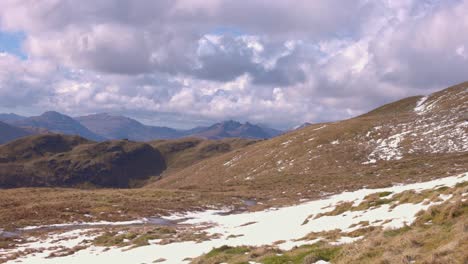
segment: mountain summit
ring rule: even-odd
[[[0,116],[0,121],[7,123],[18,121],[27,118],[23,116],[22,116],[12,113],[1,113]]]
[[[66,115],[59,113],[55,111],[48,111],[39,116],[35,116],[22,119],[11,123],[16,126],[22,127],[41,128],[47,129],[48,131],[65,134],[72,135],[78,135],[94,141],[100,141],[105,140],[105,138],[94,133],[89,130],[74,119]]]
[[[232,138],[236,137],[241,138],[260,139],[271,138],[281,133],[280,131],[252,124],[248,122],[243,124],[237,121],[231,120],[222,122],[206,127],[197,127],[193,129],[185,130],[179,130],[167,127],[151,126],[145,125],[133,119],[123,116],[116,116],[105,113],[76,117],[79,122],[93,132],[104,137],[111,139],[123,139],[125,138],[138,141],[148,141],[158,139],[172,139],[186,137],[196,137],[208,139],[213,139]]]
[[[243,138],[262,139],[270,138],[279,135],[282,131],[275,130],[270,128],[266,129],[260,126],[252,124],[248,122],[243,124],[239,122],[231,120],[217,123],[209,127],[204,128],[195,133],[190,136],[192,136],[210,139],[232,138],[235,137]]]

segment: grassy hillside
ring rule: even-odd
[[[315,124],[277,137],[248,146],[240,150],[205,160],[187,168],[171,174],[151,186],[159,188],[172,188],[208,191],[221,190],[235,195],[254,196],[275,203],[291,202],[306,198],[318,198],[324,193],[337,192],[359,188],[363,186],[380,187],[398,183],[424,180],[468,170],[468,84],[464,83],[425,97],[412,97],[386,105],[359,117],[332,123]]]
[[[43,186],[78,186],[88,184],[99,187],[129,187],[152,176],[158,175],[167,168],[161,153],[147,144],[132,142],[123,140],[95,143],[76,136],[71,136],[52,134],[24,138],[5,145],[0,146],[0,186],[9,188],[14,187]]]
[[[368,221],[354,227],[354,231],[343,233],[340,229],[324,232],[312,233],[307,236],[307,240],[315,240],[311,244],[295,247],[291,250],[284,251],[273,245],[258,247],[239,246],[237,247],[221,246],[191,261],[196,264],[235,263],[257,263],[268,264],[285,263],[312,264],[318,261],[326,261],[332,263],[422,263],[467,263],[468,259],[468,234],[466,230],[468,223],[468,202],[466,198],[468,191],[468,182],[458,184],[452,188],[446,187],[420,193],[414,192],[407,192],[399,196],[399,204],[410,203],[419,203],[426,199],[433,199],[442,195],[449,197],[446,201],[432,206],[427,210],[420,211],[412,224],[394,229],[384,229],[380,227],[372,226]],[[382,201],[369,206],[375,209],[380,204],[393,203],[392,199],[387,199],[385,193],[381,193],[379,198],[373,197],[374,202]],[[340,244],[335,242],[342,236],[358,239],[355,243]],[[345,214],[350,212],[352,208],[344,209],[342,205],[328,214]]]
[[[149,142],[149,144],[160,151],[164,157],[168,168],[167,174],[187,167],[205,159],[213,157],[235,150],[239,149],[257,142],[257,140],[241,139],[236,138],[232,139],[212,140],[208,140],[197,138],[182,138],[184,139],[168,140],[158,140]]]
[[[149,189],[136,188],[132,189],[87,189],[65,188],[15,188],[0,190],[0,227],[9,230],[15,228],[36,225],[42,225],[62,223],[68,223],[76,221],[116,221],[129,220],[158,215],[165,215],[172,211],[182,211],[193,210],[215,205],[241,202],[223,194],[182,191]],[[88,215],[93,215],[92,219]]]
[[[22,138],[4,145],[0,146],[0,187],[58,187],[140,187],[151,177],[158,178],[162,172],[168,174],[190,166],[202,160],[232,151],[254,143],[254,140],[241,139],[207,140],[191,138],[174,140],[164,140],[154,141],[150,144],[133,142],[126,140],[119,140],[96,143],[80,137],[55,134],[46,134]]]

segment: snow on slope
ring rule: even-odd
[[[429,96],[423,96],[417,103],[416,107],[414,109],[415,112],[420,115],[421,114],[423,114],[426,110],[426,105],[424,103],[427,101],[428,97]]]
[[[198,243],[190,241],[161,245],[156,242],[150,245],[136,248],[112,248],[108,250],[101,247],[91,246],[89,242],[90,236],[89,231],[94,229],[78,231],[52,236],[44,240],[34,241],[19,248],[0,251],[0,257],[22,250],[42,247],[46,248],[45,252],[32,254],[19,259],[24,263],[151,263],[158,259],[165,259],[164,263],[187,263],[190,258],[196,257],[208,252],[213,248],[225,245],[233,246],[244,245],[258,246],[265,245],[271,245],[278,241],[285,240],[277,246],[286,250],[298,245],[314,243],[300,239],[312,232],[328,231],[339,228],[344,232],[354,231],[358,222],[367,221],[372,225],[378,225],[387,228],[399,228],[414,221],[416,213],[450,198],[450,195],[440,195],[440,202],[402,203],[396,204],[391,209],[389,204],[369,208],[363,211],[348,211],[335,215],[320,215],[334,210],[336,206],[345,202],[352,202],[356,205],[363,201],[367,195],[375,193],[389,192],[393,195],[409,190],[419,191],[430,190],[444,186],[451,187],[458,183],[468,181],[468,172],[459,175],[426,182],[396,186],[379,189],[363,189],[352,192],[346,192],[319,200],[311,201],[293,206],[278,208],[274,208],[264,211],[225,215],[226,211],[220,210],[212,210],[174,215],[168,218],[183,220],[183,225],[204,226],[207,232],[213,234],[220,234],[219,238]],[[57,246],[72,247],[82,245],[88,247],[69,256],[46,258]],[[342,237],[335,243],[351,243],[356,238]],[[72,238],[69,240],[60,239],[68,235]]]
[[[369,145],[373,146],[373,151],[369,154],[368,160],[362,164],[369,164],[374,163],[378,160],[397,160],[402,159],[405,154],[410,154],[418,152],[427,153],[444,153],[463,152],[468,151],[468,88],[464,88],[459,92],[454,94],[448,93],[436,96],[426,96],[421,98],[417,103],[414,111],[417,115],[416,119],[395,125],[389,124],[382,126],[378,126],[368,132],[366,136],[369,138]],[[462,102],[445,109],[441,106],[451,100],[458,100]],[[405,142],[406,147],[402,145]],[[383,137],[384,134],[388,136]]]

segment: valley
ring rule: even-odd
[[[467,219],[468,145],[468,83],[463,83],[426,96],[410,97],[378,108],[366,114],[342,121],[307,125],[269,139],[245,138],[192,137],[141,142],[124,139],[96,142],[82,137],[52,133],[24,137],[0,146],[0,251],[0,262],[45,263],[80,263],[92,261],[123,263],[352,263],[392,263],[406,261],[420,263],[460,263],[468,258],[461,250],[467,245],[466,232],[462,231]]]
[[[0,0],[0,264],[340,264],[468,264],[468,0],[313,0],[274,1],[186,0],[41,0]]]
[[[456,229],[466,223],[467,190],[468,173],[426,182],[379,189],[363,189],[352,192],[347,192],[291,206],[247,213],[223,214],[231,209],[222,208],[171,214],[163,218],[154,225],[147,219],[124,222],[93,222],[86,224],[65,226],[26,227],[20,230],[31,235],[28,240],[3,249],[3,260],[16,259],[24,263],[81,263],[89,261],[111,261],[115,263],[126,263],[130,262],[147,263],[161,262],[174,263],[218,263],[222,262],[237,263],[276,263],[274,261],[314,261],[335,261],[339,263],[360,263],[365,260],[397,261],[406,258],[419,261],[428,258],[424,253],[426,240],[419,236],[421,225],[428,225],[450,224],[449,230]],[[409,255],[400,255],[398,251],[384,256],[361,253],[343,254],[350,249],[346,244],[353,243],[362,244],[363,240],[373,239],[382,232],[386,237],[393,237],[411,232],[416,233],[416,237],[412,238],[414,251]],[[466,244],[466,235],[457,238],[459,242],[455,247],[442,249],[439,259],[445,259],[446,254],[457,253],[450,260],[464,260],[467,256],[460,251]],[[429,209],[437,214],[419,213]],[[444,245],[444,240],[440,241],[436,240],[437,245]],[[449,206],[454,203],[455,209],[444,209]],[[433,240],[427,247],[435,245]],[[370,251],[377,249],[365,248]],[[348,208],[342,209],[345,204]]]

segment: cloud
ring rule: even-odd
[[[133,74],[149,72],[151,53],[148,47],[149,44],[145,37],[145,34],[134,29],[119,25],[105,24],[99,24],[85,30],[79,28],[71,27],[62,32],[53,32],[36,35],[28,36],[25,45],[26,49],[31,56],[51,59],[70,67],[84,68],[104,72],[122,74]]]
[[[32,107],[40,111],[53,108],[74,115],[98,112],[128,113],[146,120],[167,124],[196,124],[230,118],[287,127],[305,121],[325,121],[345,118],[365,112],[381,104],[407,96],[431,92],[464,80],[468,61],[468,36],[459,32],[468,32],[468,21],[465,15],[468,10],[468,1],[450,0],[345,1],[339,0],[317,1],[243,1],[201,0],[153,1],[149,0],[127,1],[102,0],[96,1],[47,0],[6,0],[0,2],[0,30],[25,34],[21,49],[27,58],[18,58],[11,54],[3,54],[0,58],[0,101],[4,106],[13,108]]]
[[[145,73],[149,71],[165,71],[175,74],[193,71],[194,74],[216,79],[211,71],[199,72],[195,70],[197,60],[205,60],[207,67],[219,65],[226,66],[225,60],[233,61],[230,68],[222,73],[230,76],[241,75],[246,67],[253,67],[249,63],[241,43],[237,40],[226,37],[222,40],[230,52],[217,54],[219,61],[212,56],[196,57],[201,37],[211,30],[223,26],[236,28],[248,35],[263,35],[284,42],[289,38],[314,39],[338,34],[346,28],[346,33],[350,34],[360,28],[362,18],[366,17],[369,4],[361,0],[359,4],[336,1],[298,1],[294,3],[263,1],[250,1],[246,3],[235,1],[112,1],[81,1],[78,6],[75,1],[66,0],[26,1],[8,0],[0,4],[0,18],[2,29],[27,32],[26,51],[33,56],[50,58],[72,67],[83,67],[107,73],[132,74]]]
[[[464,47],[468,45],[468,35],[459,33],[468,31],[468,19],[465,14],[468,9],[468,1],[446,4],[448,5],[440,9],[430,11],[426,16],[409,18],[392,27],[386,28],[377,38],[372,41],[370,48],[375,57],[376,66],[383,80],[417,88],[437,87],[466,80],[466,69],[468,62],[463,53]]]
[[[36,103],[50,94],[50,89],[54,77],[49,75],[54,69],[54,65],[46,61],[35,60],[33,61],[23,61],[17,57],[6,53],[0,53],[0,103],[2,107],[7,107],[12,109],[17,107],[26,106]]]
[[[191,73],[198,78],[225,82],[230,81],[244,74],[249,74],[252,78],[253,84],[266,85],[278,85],[285,86],[304,81],[305,77],[301,64],[306,62],[307,56],[301,57],[301,54],[294,42],[289,41],[273,42],[268,39],[251,36],[226,36],[206,35],[200,39],[197,51],[197,59],[196,66]]]

